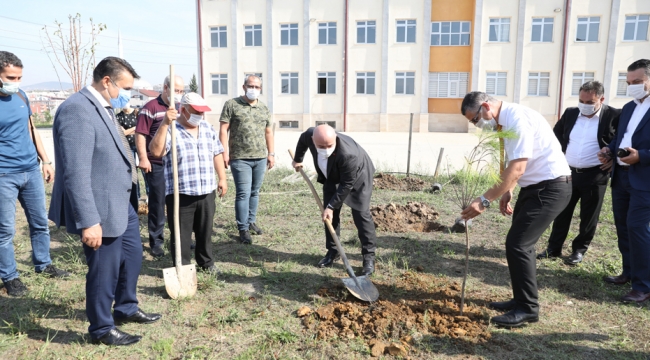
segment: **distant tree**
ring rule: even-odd
[[[53,121],[53,117],[50,111],[51,110],[47,110],[42,113],[42,117],[43,121],[47,123],[51,123]]]
[[[57,67],[57,63],[63,68],[70,78],[72,82],[74,91],[78,91],[87,84],[88,78],[95,66],[95,60],[96,48],[98,44],[97,37],[101,31],[106,30],[106,25],[101,23],[95,24],[90,17],[90,33],[87,29],[82,32],[81,16],[78,12],[75,16],[69,15],[69,28],[64,28],[62,23],[55,20],[53,28],[49,28],[47,25],[42,28],[44,34],[41,39],[43,44],[44,49],[54,68],[60,83],[61,81]],[[82,40],[82,34],[85,38],[89,37],[89,39]]]
[[[190,92],[198,93],[199,91],[196,76],[194,73],[190,81],[189,86]]]

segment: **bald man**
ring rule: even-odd
[[[322,215],[323,220],[330,219],[338,236],[340,232],[340,210],[344,203],[351,208],[354,222],[358,230],[358,235],[362,245],[363,267],[360,275],[371,275],[374,271],[376,239],[375,229],[372,217],[369,210],[375,168],[368,154],[351,138],[342,134],[337,134],[333,128],[327,125],[321,125],[314,128],[310,128],[301,135],[296,147],[295,156],[293,166],[296,171],[300,170],[307,148],[311,152],[318,176],[317,181],[323,185],[323,202],[326,207]],[[331,267],[335,261],[339,259],[339,255],[329,231],[325,228],[327,254],[318,262],[317,267]]]

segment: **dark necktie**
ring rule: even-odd
[[[131,172],[132,182],[136,185],[138,180],[137,177],[137,173],[135,168],[135,164],[131,150],[127,139],[125,135],[122,127],[117,120],[112,107],[106,107],[114,124],[119,135],[131,166]]]

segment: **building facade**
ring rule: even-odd
[[[565,107],[577,105],[579,85],[588,80],[602,80],[606,89],[606,102],[618,108],[631,99],[626,96],[625,74],[627,66],[638,58],[650,58],[649,34],[650,0],[297,0],[197,0],[200,76],[199,87],[214,112],[207,114],[207,120],[216,125],[225,100],[244,94],[241,86],[246,75],[255,73],[264,80],[261,100],[268,105],[279,128],[301,130],[325,122],[342,131],[408,131],[413,113],[413,131],[468,132],[474,129],[459,113],[463,95],[472,90],[485,91],[502,100],[520,103],[540,111],[553,124]]]

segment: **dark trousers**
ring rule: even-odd
[[[191,264],[191,235],[194,231],[196,240],[195,256],[198,266],[203,267],[211,267],[214,263],[212,253],[212,243],[211,239],[213,228],[213,221],[215,210],[215,190],[212,193],[199,196],[191,196],[179,194],[179,219],[181,243],[181,257],[182,265],[187,265]],[[175,243],[173,213],[173,208],[174,202],[173,195],[167,195],[166,200],[168,223],[171,234],[171,244],[170,253],[175,266]]]
[[[358,236],[362,246],[362,255],[364,260],[374,260],[376,245],[376,233],[373,218],[368,208],[362,211],[351,209],[353,220],[358,231]],[[333,210],[332,226],[335,230],[340,240],[340,209]],[[337,252],[337,249],[333,239],[326,225],[325,225],[326,244],[326,248],[328,251],[333,251]],[[324,206],[326,206],[334,195],[336,191],[336,188],[327,189],[324,185],[323,194]]]
[[[554,221],[547,249],[549,253],[561,253],[565,241],[570,229],[571,222],[576,205],[580,200],[580,220],[579,233],[572,242],[572,251],[575,252],[585,253],[594,237],[609,177],[608,173],[601,170],[599,165],[579,173],[572,170],[572,193],[571,198],[567,206],[557,217]]]
[[[553,182],[525,187],[521,189],[517,200],[512,218],[512,225],[506,237],[506,256],[510,273],[514,299],[517,304],[517,308],[529,313],[538,313],[539,309],[536,275],[536,260],[535,245],[539,238],[551,223],[566,206],[571,198],[572,184],[565,182]]]
[[[155,246],[162,246],[164,241],[165,210],[165,187],[164,166],[162,165],[151,163],[151,172],[147,173],[146,177],[149,188],[148,207],[149,211],[148,216],[148,222],[149,242],[151,249]]]
[[[632,188],[629,181],[629,172],[618,167],[614,173],[612,192],[612,204],[618,239],[619,250],[622,254],[623,266],[623,275],[631,276],[632,289],[646,293],[650,292],[650,191],[643,191]]]
[[[84,244],[83,247],[88,269],[86,280],[86,312],[90,325],[88,330],[92,339],[98,339],[115,327],[110,307],[114,304],[113,308],[115,317],[127,317],[135,314],[138,309],[138,301],[136,295],[136,286],[142,263],[142,247],[139,230],[139,222],[138,215],[130,203],[128,209],[128,224],[124,233],[118,237],[102,237],[102,244],[96,251]]]

